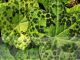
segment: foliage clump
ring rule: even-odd
[[[80,54],[80,16],[79,18],[80,14],[79,8],[80,8],[79,4],[71,8],[69,8],[65,7],[65,4],[67,4],[68,0],[58,0],[60,1],[54,0],[0,0],[0,30],[1,34],[2,42],[0,45],[0,60],[33,60],[73,60],[80,59],[79,52]]]

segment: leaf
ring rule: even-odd
[[[32,48],[31,49],[27,49],[22,51],[20,49],[15,56],[16,58],[16,60],[23,60],[21,59],[26,60],[34,60],[32,59],[36,60],[40,60],[38,52],[38,49]]]
[[[75,12],[80,13],[80,4],[76,5],[73,7],[69,9],[68,7],[67,10],[66,8],[67,12],[71,13]]]
[[[0,45],[0,60],[15,60],[15,58],[10,54],[9,50],[6,45],[2,45],[4,44]]]

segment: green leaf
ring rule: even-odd
[[[28,49],[21,51],[23,50],[19,50],[15,56],[16,60],[34,60],[32,59],[36,60],[40,60],[38,50],[37,48],[31,48],[33,49]]]
[[[6,45],[0,45],[0,60],[15,60],[15,58],[10,54],[9,50]]]

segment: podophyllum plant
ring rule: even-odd
[[[4,43],[0,44],[0,59],[3,60],[36,60],[75,60],[80,58],[79,53],[80,53],[79,49],[80,49],[80,17],[80,4],[74,5],[74,6],[70,8],[66,7],[66,4],[70,2],[69,0],[0,0],[0,27],[2,42]]]

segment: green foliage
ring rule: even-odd
[[[65,4],[70,1],[68,0],[7,0],[9,1],[4,0],[0,0],[0,27],[2,42],[3,42],[0,46],[0,60],[33,60],[73,60],[80,59],[80,55],[79,57],[78,52],[80,52],[78,49],[80,49],[80,10],[80,4],[73,6],[75,7],[69,8],[65,7]],[[15,50],[14,55],[12,52]],[[8,44],[8,46],[5,45]],[[13,48],[14,46],[15,48],[15,49]],[[13,49],[10,48],[12,47]]]
[[[21,50],[19,50],[15,56],[16,60],[40,60],[39,56],[38,52],[39,53],[38,49],[37,48],[33,48],[31,49],[27,49],[23,51]]]
[[[15,60],[13,56],[10,54],[9,50],[6,45],[0,45],[0,60]]]

